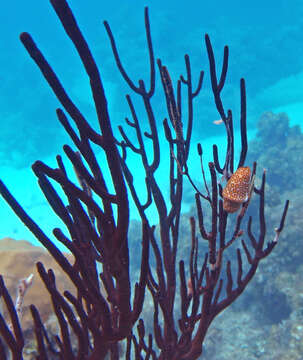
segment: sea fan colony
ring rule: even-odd
[[[197,359],[202,353],[204,338],[214,318],[238,298],[253,277],[261,260],[271,253],[283,228],[288,206],[286,202],[274,240],[264,245],[266,229],[264,209],[265,171],[259,189],[254,185],[256,162],[245,178],[245,184],[239,180],[240,169],[244,169],[247,150],[245,81],[241,79],[240,86],[241,108],[241,153],[234,154],[233,112],[225,110],[221,98],[228,67],[228,47],[225,47],[221,73],[217,74],[214,55],[209,36],[205,36],[211,81],[215,104],[226,130],[227,144],[224,163],[220,164],[217,145],[213,145],[213,161],[207,165],[211,181],[207,183],[203,163],[202,145],[198,145],[198,159],[202,165],[203,189],[197,187],[190,175],[188,160],[193,126],[194,102],[201,90],[204,72],[200,72],[195,87],[189,55],[185,55],[185,75],[181,75],[174,86],[167,67],[155,58],[151,36],[148,9],[145,9],[145,26],[150,65],[149,83],[139,79],[138,84],[130,78],[121,61],[109,23],[104,23],[112,48],[117,67],[133,94],[126,97],[131,117],[126,119],[126,127],[119,126],[121,141],[114,136],[102,81],[93,56],[66,0],[50,0],[68,36],[74,45],[89,79],[100,130],[94,130],[63,87],[59,79],[29,34],[22,33],[20,39],[62,105],[57,111],[58,119],[72,140],[76,150],[67,145],[62,148],[77,173],[79,185],[72,181],[61,157],[57,155],[57,168],[52,168],[40,161],[34,162],[33,169],[42,190],[52,209],[66,225],[65,231],[55,227],[52,235],[74,255],[74,263],[69,262],[55,244],[28,215],[1,181],[0,192],[16,214],[50,253],[75,286],[75,293],[58,291],[52,270],[46,270],[41,262],[37,264],[38,271],[49,293],[60,329],[54,344],[49,337],[35,305],[31,305],[37,348],[37,359],[50,359],[56,356],[61,359],[117,359],[123,355],[127,359],[154,359],[187,360]],[[7,348],[13,359],[21,359],[24,346],[23,334],[15,307],[1,278],[0,292],[11,319],[0,318],[0,359],[8,358]],[[131,281],[128,236],[130,220],[129,203],[130,195],[138,209],[142,228],[140,249],[141,255],[140,276],[135,284]],[[184,178],[189,180],[196,192],[197,216],[189,218],[190,239],[180,239],[179,235]],[[168,201],[155,178],[160,164],[160,145],[159,134],[163,129],[170,152],[167,161],[169,197]],[[137,191],[128,160],[128,153],[133,151],[144,170],[145,176],[146,197]],[[167,117],[160,126],[152,106],[157,72],[160,76]],[[246,228],[242,225],[253,192],[259,199],[258,230],[255,234],[252,228],[253,218],[249,217]],[[147,292],[151,296],[154,310],[152,324],[147,324],[142,316]],[[241,242],[241,247],[236,248],[235,274],[230,260],[224,261],[226,248]],[[133,98],[134,94],[141,99],[146,112],[147,124],[140,121]],[[190,252],[177,262],[177,250],[181,240],[191,242]],[[105,176],[103,164],[99,163],[92,145],[98,146],[105,156],[110,177]],[[158,216],[156,223],[148,217],[148,211],[152,206],[156,209]],[[223,204],[223,199],[231,203],[233,212],[238,211],[237,216],[230,219],[230,211]],[[202,256],[198,246],[201,241],[208,243],[208,252]],[[223,190],[219,178],[222,174],[228,180],[228,188]],[[205,214],[208,210],[211,215],[210,230],[205,223]],[[53,183],[61,186],[64,196],[58,196]],[[134,143],[128,134],[132,130],[137,138]],[[187,112],[180,106],[187,102]],[[71,342],[72,332],[76,340]],[[235,154],[239,159],[235,165]]]

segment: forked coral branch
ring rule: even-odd
[[[186,75],[180,76],[175,83],[166,66],[154,56],[148,9],[145,7],[145,27],[149,61],[149,82],[132,79],[123,64],[109,23],[104,23],[118,69],[133,94],[125,97],[132,117],[126,117],[126,125],[119,127],[121,142],[114,136],[104,88],[99,71],[91,51],[66,0],[50,0],[66,33],[76,50],[88,77],[100,130],[93,128],[64,88],[52,67],[28,33],[21,33],[21,41],[55,94],[62,107],[56,111],[58,119],[74,143],[75,150],[65,144],[63,149],[77,176],[79,184],[74,183],[61,156],[57,155],[57,166],[53,169],[41,161],[36,161],[32,167],[41,188],[52,209],[65,225],[65,230],[54,228],[52,237],[46,235],[40,227],[26,212],[0,180],[0,193],[16,214],[48,251],[75,286],[75,295],[67,291],[61,293],[57,288],[54,273],[38,262],[37,269],[49,293],[60,330],[56,338],[56,355],[62,359],[100,360],[109,354],[112,360],[119,359],[119,343],[125,339],[124,359],[194,360],[202,354],[204,339],[213,319],[239,297],[255,274],[261,260],[272,252],[284,227],[289,202],[287,200],[274,240],[265,245],[266,226],[265,219],[265,172],[259,189],[253,185],[256,163],[248,176],[245,161],[247,152],[246,101],[245,80],[240,80],[241,113],[240,118],[241,151],[235,155],[233,117],[232,110],[225,110],[221,96],[227,76],[229,49],[225,46],[221,73],[217,74],[214,52],[208,35],[205,36],[211,82],[215,105],[225,126],[227,142],[223,166],[220,162],[218,146],[213,145],[213,160],[208,165],[210,184],[204,171],[202,145],[197,145],[203,180],[202,190],[195,185],[190,176],[189,154],[192,137],[195,104],[202,88],[204,72],[199,69],[195,82],[189,56],[184,55]],[[22,359],[24,341],[16,309],[0,276],[0,293],[9,311],[10,320],[6,321],[0,314],[0,357],[5,358],[5,345],[9,348],[14,359]],[[136,245],[141,257],[137,283],[130,271],[129,227],[130,223],[129,196],[136,205],[141,221],[141,242]],[[180,235],[181,209],[184,192],[184,174],[188,177],[196,192],[197,217],[190,217],[188,239]],[[37,344],[37,359],[48,359],[51,346],[47,332],[36,307],[31,306]],[[160,119],[152,105],[156,89],[157,63],[167,114],[166,119]],[[252,230],[253,217],[249,218],[246,230],[242,228],[252,192],[259,200],[257,233]],[[151,295],[153,316],[152,324],[145,320],[147,303],[145,297],[147,290]],[[147,122],[138,116],[133,95],[140,98],[144,106]],[[235,245],[241,236],[241,247],[236,248],[236,260],[225,259],[227,248]],[[138,189],[135,180],[138,165],[142,167],[144,176],[140,181],[145,185],[145,193]],[[178,247],[191,238],[190,252],[178,260]],[[70,262],[54,243],[56,239],[73,254],[75,261]],[[157,179],[162,161],[166,164],[161,178],[166,176],[169,195]],[[98,145],[106,158],[106,167],[99,161],[92,146]],[[208,252],[202,256],[198,248],[202,238],[208,243]],[[223,189],[218,178],[223,176],[229,181],[228,189]],[[136,169],[129,161],[129,152],[136,156]],[[168,147],[168,158],[163,160],[162,146]],[[53,184],[61,186],[63,196],[59,195]],[[230,208],[238,213],[233,223]],[[232,270],[232,261],[238,267],[235,275]],[[151,207],[156,211],[157,217],[150,216]],[[71,340],[71,331],[76,335],[75,345]],[[210,214],[210,225],[205,220],[206,212]],[[187,111],[182,111],[181,104],[187,104]],[[235,167],[235,156],[240,159]],[[136,137],[128,135],[132,130]],[[226,200],[233,203],[226,206]],[[198,221],[199,237],[196,227]],[[165,136],[160,137],[161,130]]]

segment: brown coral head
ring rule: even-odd
[[[223,197],[223,206],[224,210],[230,213],[236,212],[240,207],[242,203],[248,200],[250,188],[251,180],[251,171],[249,167],[240,167],[232,175],[228,181],[226,187],[224,188],[222,193]]]

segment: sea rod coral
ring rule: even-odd
[[[42,263],[37,263],[37,269],[49,293],[60,329],[53,343],[49,337],[35,305],[31,305],[36,341],[36,359],[105,359],[106,355],[113,359],[133,359],[190,360],[199,358],[203,351],[203,342],[212,320],[238,298],[253,277],[261,260],[270,254],[276,245],[284,224],[288,207],[288,200],[281,214],[281,218],[272,241],[265,246],[266,223],[264,210],[265,171],[259,188],[253,186],[257,163],[253,164],[245,198],[241,200],[236,218],[223,208],[223,189],[218,178],[222,176],[228,180],[237,169],[244,168],[247,150],[246,123],[246,96],[244,79],[240,83],[241,113],[241,154],[235,154],[232,111],[225,111],[221,98],[227,74],[229,51],[225,46],[221,74],[217,74],[214,54],[208,34],[205,39],[215,105],[226,129],[227,143],[224,164],[220,164],[218,147],[213,145],[213,161],[207,164],[211,183],[206,182],[206,172],[203,166],[203,148],[199,143],[197,156],[204,184],[202,189],[195,184],[190,173],[189,157],[194,115],[194,102],[201,90],[204,72],[200,72],[195,87],[189,56],[185,54],[185,73],[176,82],[176,89],[166,66],[155,59],[147,7],[145,11],[145,26],[150,66],[150,79],[148,84],[141,79],[137,83],[131,79],[123,65],[109,23],[104,23],[112,48],[117,67],[133,94],[125,96],[132,117],[125,119],[127,128],[120,126],[120,139],[114,134],[102,80],[93,56],[66,0],[50,0],[66,32],[76,49],[88,76],[100,130],[93,128],[67,93],[53,69],[28,33],[22,33],[20,37],[24,46],[39,68],[62,106],[56,112],[60,122],[74,143],[75,150],[66,144],[62,149],[74,168],[79,184],[73,181],[61,156],[57,155],[57,168],[52,168],[38,160],[32,166],[41,188],[52,209],[65,225],[65,231],[55,227],[52,235],[73,254],[74,262],[69,261],[55,244],[23,209],[4,184],[0,181],[0,193],[21,220],[49,252],[74,284],[75,292],[58,292],[53,271],[45,269]],[[16,310],[2,278],[0,278],[0,294],[9,312],[9,320],[0,315],[0,358],[7,359],[7,348],[13,359],[23,359],[24,338]],[[131,274],[128,237],[130,221],[129,200],[131,195],[141,219],[141,243],[137,245],[141,252],[141,263],[138,280],[134,282]],[[181,239],[179,235],[184,178],[189,180],[196,192],[197,217],[191,217],[188,224],[191,234],[189,239]],[[161,127],[152,105],[157,71],[163,88],[163,104],[168,112]],[[253,218],[249,217],[246,229],[242,225],[252,192],[259,198],[258,233],[252,233]],[[144,170],[145,194],[138,192],[129,160],[130,151],[134,154]],[[167,176],[169,195],[159,185],[156,174],[159,170],[161,149],[165,144],[169,148],[167,166],[161,177]],[[225,261],[225,250],[241,242],[241,247],[236,248],[237,273],[233,274],[231,260]],[[141,98],[146,113],[147,125],[140,119],[132,95]],[[152,325],[143,318],[148,296],[152,299],[153,309]],[[178,243],[191,241],[191,250],[177,261]],[[93,149],[97,145],[107,160],[100,163]],[[211,223],[209,231],[204,221],[204,214],[209,210],[211,214]],[[208,252],[202,255],[200,242],[208,243]],[[148,215],[152,207],[157,210],[157,219]],[[160,143],[160,130],[164,131],[166,144]],[[57,193],[54,183],[62,188],[62,196]],[[183,110],[181,104],[187,104],[187,111]],[[134,132],[136,141],[128,134]],[[200,235],[197,234],[196,218]]]

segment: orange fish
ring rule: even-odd
[[[222,119],[217,119],[219,120],[215,120],[212,122],[216,125],[218,125],[224,122],[223,121]]]
[[[249,167],[240,167],[232,175],[228,181],[226,187],[224,188],[222,193],[223,197],[223,209],[229,213],[234,213],[240,208],[241,204],[247,201],[249,197],[251,189],[251,171]]]

